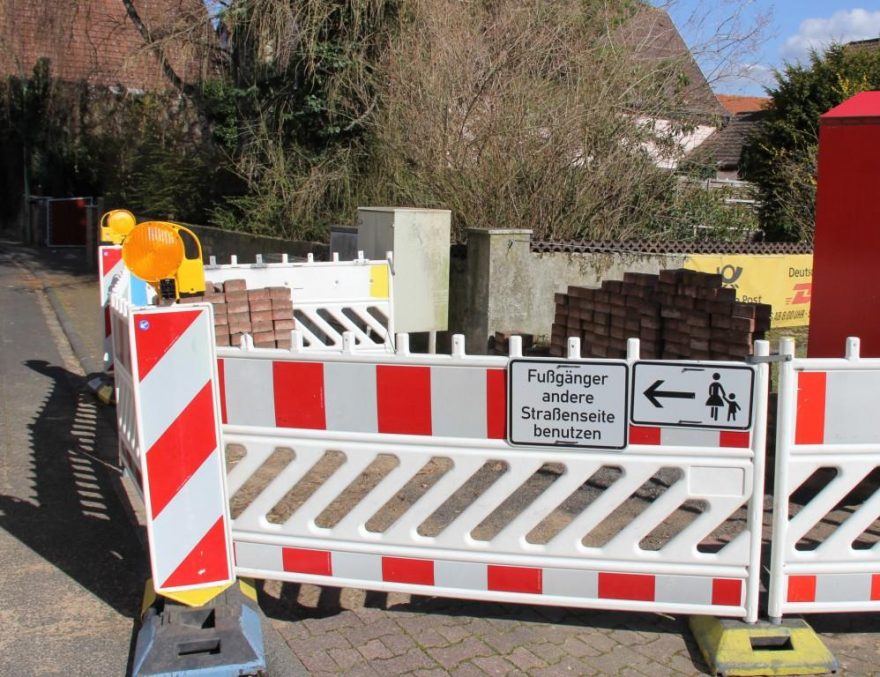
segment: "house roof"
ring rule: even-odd
[[[680,99],[683,108],[682,112],[702,115],[723,116],[727,112],[715,96],[709,84],[669,15],[665,10],[649,7],[645,7],[636,13],[621,29],[623,42],[633,51],[636,59],[653,63],[667,61],[676,66],[682,78],[671,78],[665,87],[667,95],[672,99]],[[675,91],[683,82],[683,87],[680,92]]]
[[[880,37],[869,39],[849,42],[845,44],[845,48],[849,50],[865,51],[874,50],[880,50]]]
[[[736,169],[739,165],[742,151],[755,127],[767,115],[765,110],[740,113],[733,115],[726,126],[712,134],[708,139],[690,154],[689,159],[699,162],[711,162],[719,169],[726,170]]]
[[[68,81],[84,81],[93,85],[116,85],[132,89],[165,89],[171,85],[155,52],[148,48],[143,36],[119,0],[91,0],[87,2],[72,2],[68,0],[4,0],[0,5],[0,75],[28,76],[39,58],[49,58],[52,75]],[[134,7],[152,36],[157,37],[172,35],[177,30],[202,24],[206,34],[211,30],[204,4],[199,0],[133,0]],[[174,40],[165,52],[169,65],[186,82],[196,81],[205,65],[204,60],[183,40]]]
[[[719,101],[729,113],[734,114],[759,111],[767,108],[771,101],[769,97],[747,96],[724,94],[718,94],[717,97]]]

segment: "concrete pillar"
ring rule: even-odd
[[[486,353],[490,333],[500,328],[514,328],[507,325],[526,319],[529,310],[528,292],[532,282],[528,279],[531,234],[532,230],[518,229],[468,229],[466,275],[467,281],[457,298],[452,301],[452,312],[457,330],[465,334],[468,353]]]

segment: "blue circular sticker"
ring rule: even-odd
[[[139,321],[138,325],[139,329],[145,331],[149,329],[150,325],[149,321],[144,319],[144,320]]]

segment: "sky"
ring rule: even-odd
[[[880,0],[653,0],[654,5],[666,7],[717,93],[764,95],[764,87],[774,84],[773,70],[782,68],[786,62],[806,62],[811,48],[821,49],[833,42],[844,42],[880,37]],[[709,43],[720,34],[743,35],[762,25],[762,18],[764,23],[753,49],[737,55],[735,71],[723,78]]]

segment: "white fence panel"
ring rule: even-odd
[[[409,355],[402,341],[398,355],[316,354],[259,350],[218,352],[232,527],[238,574],[256,577],[478,599],[638,611],[725,615],[757,619],[767,366],[758,366],[749,431],[676,427],[629,426],[629,444],[622,450],[511,446],[506,439],[508,357],[465,357],[460,338],[453,356]],[[689,363],[704,368],[718,363]]]
[[[138,434],[131,356],[131,339],[127,317],[130,313],[130,305],[121,296],[112,296],[109,302],[108,321],[112,332],[111,337],[113,344],[110,354],[119,356],[114,365],[114,380],[120,463],[123,469],[129,474],[140,497],[143,501],[143,475],[140,458],[141,452]]]
[[[780,375],[769,612],[771,619],[794,613],[865,611],[880,611],[880,446],[880,359],[860,359],[858,339],[848,339],[844,359],[794,359],[794,343],[785,339],[779,351],[793,358],[782,364]]]
[[[356,349],[360,351],[391,352],[394,348],[393,287],[390,261],[369,261],[361,256],[353,261],[315,262],[311,256],[304,262],[289,262],[285,254],[281,263],[263,263],[260,256],[255,264],[239,264],[234,255],[230,264],[217,265],[213,256],[205,269],[206,279],[217,284],[233,279],[244,279],[249,288],[278,286],[288,287],[291,291],[297,328],[302,332],[305,347],[314,350],[326,349],[337,350],[342,348],[344,332],[351,332],[355,338]]]

